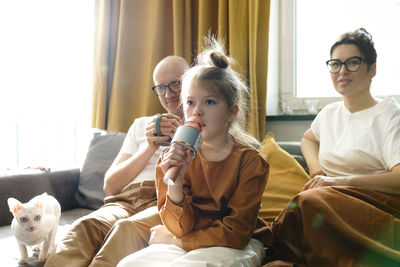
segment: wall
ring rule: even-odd
[[[274,120],[276,119],[269,120],[267,116],[266,127],[266,133],[271,132],[274,134],[276,141],[300,141],[305,131],[310,127],[312,120]]]

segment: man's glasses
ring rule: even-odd
[[[152,87],[153,92],[158,96],[165,96],[167,88],[173,93],[175,94],[180,92],[181,90],[181,84],[180,80],[176,80],[178,81],[172,81],[166,85],[161,84]]]
[[[343,62],[339,61],[341,60],[333,59],[326,61],[326,65],[327,65],[329,71],[334,74],[339,73],[343,65],[345,65],[346,69],[350,72],[354,72],[358,71],[360,67],[362,62],[365,61],[363,58],[356,56],[349,58]]]

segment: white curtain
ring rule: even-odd
[[[90,131],[93,51],[93,23],[94,5],[93,0],[67,0],[20,0],[18,1],[0,1],[0,31],[1,35],[0,52],[0,170],[30,167],[45,167],[50,168],[80,165],[87,149]]]

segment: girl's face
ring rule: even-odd
[[[376,73],[376,64],[372,64],[369,70],[366,62],[362,61],[360,68],[356,72],[351,72],[346,69],[345,65],[342,66],[339,72],[335,74],[331,73],[331,78],[336,91],[345,97],[350,97],[359,96],[365,93],[369,93],[371,81]],[[332,59],[336,59],[344,62],[348,59],[355,56],[359,57],[364,58],[357,46],[353,44],[344,44],[336,47],[332,53]]]
[[[186,119],[192,116],[198,116],[204,123],[202,134],[205,141],[209,141],[215,138],[221,138],[228,134],[229,125],[234,119],[236,115],[235,108],[233,107],[229,108],[224,97],[216,93],[216,90],[213,90],[211,83],[205,82],[200,83],[198,82],[193,82],[189,87],[187,92],[182,99],[185,117]]]

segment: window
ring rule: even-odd
[[[396,51],[400,44],[400,29],[396,26],[400,24],[400,0],[375,1],[371,0],[303,0],[299,1],[291,0],[271,0],[271,9],[270,33],[276,34],[270,38],[270,48],[269,69],[277,69],[279,72],[268,76],[274,81],[268,81],[269,96],[267,107],[269,115],[285,113],[300,114],[315,113],[315,104],[320,109],[326,104],[340,99],[332,85],[329,73],[326,68],[325,61],[329,59],[329,51],[331,46],[342,33],[364,27],[372,34],[378,55],[377,62],[377,74],[371,86],[372,94],[378,96],[399,95],[400,89],[400,56]]]
[[[1,1],[0,6],[0,31],[2,35],[0,46],[0,101],[0,117],[2,126],[0,144],[0,172],[6,169],[33,166],[55,167],[78,163],[84,158],[90,133],[91,96],[92,82],[94,2],[77,0],[62,1],[46,0],[21,0],[19,1]]]

